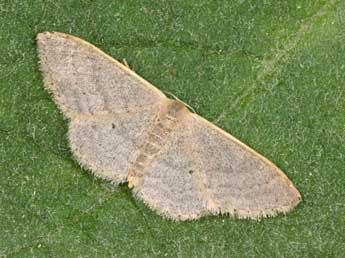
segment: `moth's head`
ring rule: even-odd
[[[168,99],[167,110],[168,108],[168,114],[174,117],[176,117],[185,113],[185,112],[189,112],[189,111],[186,105],[181,101],[173,99]]]

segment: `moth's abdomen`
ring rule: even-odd
[[[129,187],[137,186],[141,181],[145,174],[145,168],[153,161],[155,157],[160,151],[167,143],[171,137],[172,133],[176,130],[177,126],[180,124],[182,116],[184,112],[188,111],[185,106],[181,103],[177,101],[173,100],[168,100],[166,105],[162,109],[159,113],[156,120],[151,129],[147,134],[146,138],[140,149],[139,153],[135,161],[131,167],[128,172],[128,183]]]

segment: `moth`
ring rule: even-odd
[[[234,137],[198,115],[189,111],[183,103],[168,98],[160,91],[133,71],[84,40],[67,34],[46,32],[36,35],[41,69],[43,73],[45,87],[51,93],[56,104],[69,121],[68,138],[73,155],[78,162],[97,176],[109,180],[115,184],[127,182],[135,195],[153,209],[165,217],[175,220],[191,220],[207,215],[228,214],[241,218],[259,219],[265,217],[288,212],[300,202],[302,196],[284,173],[270,161]]]

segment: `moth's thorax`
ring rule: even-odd
[[[145,173],[145,168],[147,168],[151,162],[169,140],[176,129],[183,123],[183,119],[189,116],[184,116],[189,112],[184,104],[179,101],[167,99],[161,108],[152,126],[149,131],[148,131],[137,158],[129,170],[128,175],[128,181],[130,187],[139,185]]]

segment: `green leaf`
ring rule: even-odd
[[[343,257],[345,250],[345,187],[345,17],[345,2],[340,0],[298,1],[248,0],[226,1],[189,0],[169,1],[89,1],[31,1],[0,1],[0,257]],[[119,60],[124,58],[135,71],[161,89],[172,93],[193,107],[198,113],[231,133],[273,161],[284,170],[302,193],[303,201],[292,213],[258,221],[239,220],[228,216],[208,217],[193,222],[175,222],[164,219],[134,198],[126,185],[116,186],[95,178],[73,161],[66,138],[67,124],[44,88],[38,65],[35,37],[41,31],[60,31],[78,36],[94,44]]]

